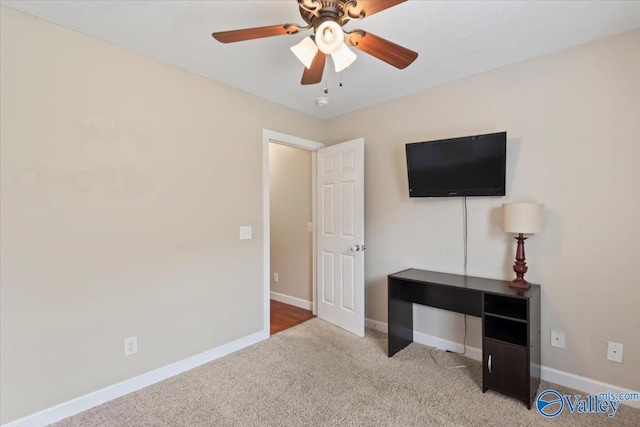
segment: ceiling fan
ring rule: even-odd
[[[402,3],[407,0],[297,0],[300,14],[307,25],[285,24],[212,33],[213,38],[223,43],[229,43],[281,35],[290,35],[313,28],[314,35],[305,38],[291,49],[305,66],[301,82],[304,86],[321,82],[327,55],[331,55],[335,69],[338,72],[349,66],[356,59],[356,54],[351,51],[348,46],[361,50],[399,69],[404,69],[418,57],[417,53],[366,31],[358,29],[345,33],[342,28],[350,19],[361,19]]]

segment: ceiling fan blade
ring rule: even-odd
[[[289,34],[294,34],[300,31],[300,26],[296,24],[284,24],[279,25],[251,28],[212,33],[212,37],[220,42],[225,43],[237,42],[242,41]]]
[[[346,12],[350,18],[354,18],[354,19],[367,17],[402,3],[407,0],[357,0],[356,4],[350,3]]]
[[[301,82],[302,85],[308,85],[320,83],[322,79],[323,72],[325,67],[326,59],[326,55],[319,50],[314,57],[310,68],[305,68],[304,71]]]
[[[371,55],[399,69],[403,69],[410,65],[418,56],[418,53],[408,49],[382,38],[361,30],[354,30],[346,35],[350,45]]]

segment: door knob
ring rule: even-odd
[[[355,245],[350,248],[351,253],[352,252],[356,252],[360,251],[360,245]]]

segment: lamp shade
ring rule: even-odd
[[[504,232],[514,233],[533,234],[541,232],[543,228],[543,218],[544,204],[540,203],[503,203],[502,208],[502,228]]]
[[[296,56],[305,66],[306,68],[310,68],[312,63],[315,56],[318,51],[318,48],[314,42],[310,37],[305,37],[301,42],[290,48],[291,50]]]
[[[339,72],[350,66],[356,59],[357,55],[348,48],[344,42],[343,42],[339,50],[331,54],[334,63],[335,71]]]
[[[321,23],[316,29],[315,40],[318,48],[325,54],[331,54],[339,50],[344,40],[344,33],[340,25],[336,21],[328,20]]]

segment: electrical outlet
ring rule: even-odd
[[[240,240],[247,240],[252,239],[252,227],[250,226],[241,226],[240,229]]]
[[[551,330],[551,346],[561,348],[565,348],[565,336],[564,332],[561,331]]]
[[[279,277],[278,273],[273,273],[273,279],[275,283],[278,283],[279,279]]]
[[[607,341],[607,359],[619,363],[623,363],[623,344]]]
[[[124,352],[125,356],[129,356],[133,354],[137,353],[137,336],[133,336],[135,337],[126,338],[124,341]]]

